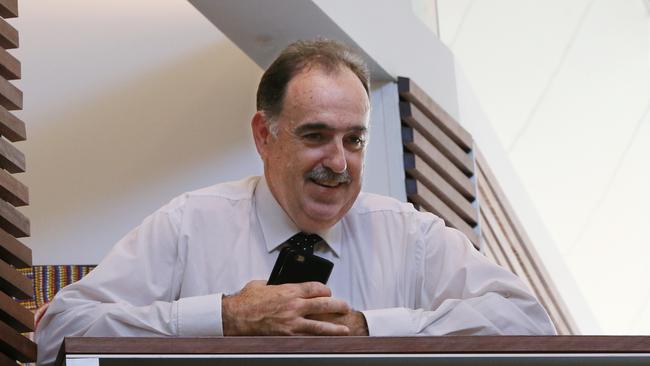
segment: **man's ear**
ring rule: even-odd
[[[256,146],[259,155],[264,159],[267,153],[268,145],[270,141],[273,137],[270,132],[266,117],[262,111],[257,111],[254,115],[252,119],[251,125],[253,136]]]

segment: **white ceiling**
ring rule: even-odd
[[[650,64],[650,6],[642,0],[438,0],[440,37],[456,55],[501,141],[508,152],[514,166],[589,303],[603,333],[618,334],[650,334],[650,237],[647,226],[650,222]]]

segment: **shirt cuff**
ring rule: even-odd
[[[178,306],[177,327],[179,336],[223,336],[221,309],[222,293],[207,295],[182,298],[177,301]]]
[[[413,331],[410,309],[404,308],[387,308],[385,309],[368,310],[362,311],[367,323],[369,336],[408,336],[415,335],[418,333]]]

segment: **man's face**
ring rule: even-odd
[[[353,204],[361,189],[363,167],[369,116],[369,101],[364,88],[357,76],[346,67],[328,74],[316,66],[302,71],[289,82],[284,99],[282,111],[276,119],[277,135],[270,133],[262,113],[258,112],[253,119],[253,132],[258,150],[264,162],[265,175],[272,193],[285,211],[302,231],[314,232],[329,228],[341,219]]]

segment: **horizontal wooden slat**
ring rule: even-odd
[[[430,166],[434,169],[450,184],[460,193],[465,197],[472,200],[475,199],[475,190],[472,181],[466,176],[462,172],[431,144],[417,131],[407,126],[403,126],[402,131],[402,137],[404,146],[409,150],[419,156]]]
[[[26,167],[25,158],[24,154],[14,146],[12,143],[1,137],[0,138],[0,168],[5,169],[11,173],[16,173],[25,172]]]
[[[459,193],[434,170],[430,167],[419,157],[411,153],[404,152],[404,166],[407,173],[417,180],[422,182],[426,186],[459,215],[464,220],[474,227],[478,222],[478,209]]]
[[[0,76],[3,76],[5,79],[10,80],[21,79],[21,63],[12,55],[3,48],[0,48]]]
[[[24,206],[29,204],[29,192],[27,187],[6,171],[0,168],[0,199],[3,199],[8,202],[17,207]]]
[[[18,16],[18,5],[17,0],[0,0],[0,16],[4,18],[13,18]]]
[[[416,203],[427,210],[441,217],[451,227],[458,229],[468,237],[475,247],[478,247],[479,241],[477,233],[463,220],[457,215],[441,200],[433,193],[426,188],[422,183],[410,178],[406,178],[407,195],[408,199]]]
[[[0,291],[0,321],[2,321],[19,332],[29,332],[34,330],[34,314],[29,310],[22,306],[10,297]]]
[[[6,21],[0,17],[0,47],[7,49],[11,49],[19,47],[19,40],[18,31]]]
[[[0,228],[0,259],[18,268],[32,267],[32,250],[4,230]]]
[[[400,113],[403,122],[419,131],[425,138],[435,146],[466,175],[470,177],[474,174],[474,162],[471,156],[461,148],[416,107],[409,103],[405,102],[400,102]]]
[[[17,360],[23,362],[32,362],[36,361],[36,344],[20,334],[4,323],[0,321],[0,351]]]
[[[0,290],[13,297],[21,299],[28,299],[33,298],[33,282],[4,261],[0,261]]]
[[[14,142],[17,141],[22,141],[26,139],[26,132],[25,123],[19,119],[10,112],[7,109],[0,105],[0,135],[5,137],[9,140]]]
[[[447,112],[434,101],[416,84],[408,78],[398,77],[398,89],[400,97],[414,104],[426,115],[433,121],[467,153],[471,150],[473,142],[470,134],[461,127],[459,123],[452,118]]]
[[[30,223],[28,218],[26,217],[10,204],[3,200],[0,200],[0,227],[10,234],[17,238],[29,236],[30,234]]]
[[[8,81],[2,77],[0,77],[0,105],[4,106],[7,110],[16,110],[22,109],[23,103],[23,93],[16,87]]]

